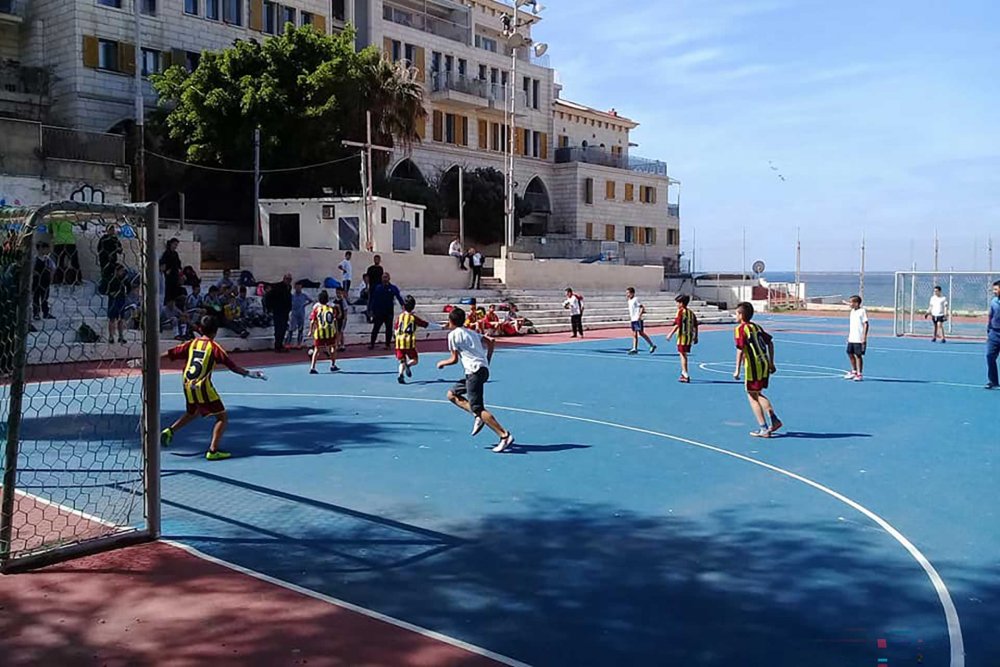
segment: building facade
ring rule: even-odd
[[[511,52],[502,32],[502,18],[515,10],[496,0],[111,0],[0,0],[0,113],[97,132],[118,131],[134,118],[134,74],[137,58],[142,68],[145,105],[155,107],[155,95],[145,76],[177,63],[194,69],[202,51],[223,49],[240,39],[264,39],[288,22],[330,32],[354,24],[359,48],[372,45],[414,68],[425,86],[427,115],[420,142],[393,157],[390,175],[433,182],[449,169],[491,167],[503,171],[508,138],[504,112],[514,94],[516,111],[514,172],[517,192],[531,207],[532,213],[520,222],[518,249],[542,256],[592,256],[616,243],[627,261],[678,266],[680,238],[677,206],[669,203],[671,182],[664,163],[634,158],[629,134],[638,124],[613,112],[600,111],[561,98],[561,88],[546,58],[534,58],[526,48],[518,48],[515,79],[511,80]],[[540,18],[519,11],[528,36]],[[137,52],[135,34],[135,7],[140,11],[141,43]]]

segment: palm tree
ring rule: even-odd
[[[423,127],[427,115],[423,98],[424,90],[416,69],[401,62],[391,62],[376,48],[367,48],[358,54],[358,96],[356,109],[358,113],[359,129],[364,133],[366,110],[372,111],[373,138],[381,144],[395,146],[397,141],[407,152],[421,138],[417,128]]]

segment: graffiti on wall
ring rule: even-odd
[[[103,190],[98,187],[95,187],[88,184],[84,184],[79,188],[72,192],[70,199],[75,202],[101,204],[105,204],[105,194]]]

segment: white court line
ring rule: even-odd
[[[116,529],[125,529],[129,527],[113,523],[96,516],[73,508],[54,501],[48,500],[40,496],[17,489],[15,489],[15,494],[23,496],[44,505],[56,508],[66,513],[74,515],[92,522]]]
[[[356,613],[406,630],[430,639],[462,649],[470,653],[482,656],[511,667],[531,667],[528,664],[460,640],[331,596],[326,595],[239,565],[217,558],[191,546],[172,540],[160,539],[165,543],[204,560],[279,587]]]
[[[837,368],[802,364],[784,364],[778,368],[777,374],[783,379],[816,380],[841,379],[846,371]],[[709,372],[732,376],[733,361],[719,361],[717,362],[707,362],[699,363],[699,369]],[[724,368],[714,368],[720,365]],[[803,368],[812,370],[798,370]],[[817,371],[827,371],[822,373]],[[734,383],[738,382],[734,379]]]
[[[901,352],[927,354],[968,356],[982,356],[980,353],[935,349],[898,348],[888,347],[873,347],[869,346],[868,351],[887,352]],[[846,342],[838,344],[836,343],[825,343],[787,339],[775,337],[775,341],[779,342],[811,346],[831,347],[836,348],[846,349]]]
[[[679,364],[679,360],[675,358],[657,357],[654,355],[649,355],[648,351],[641,351],[636,355],[627,355],[627,350],[623,349],[620,355],[605,353],[584,353],[553,351],[521,348],[504,350],[506,352],[515,353],[527,352],[533,354],[540,354],[558,356],[581,357],[595,359],[604,359],[620,361],[627,361],[630,363],[636,363],[635,357],[644,357],[650,362],[674,364]]]
[[[951,596],[942,578],[932,564],[916,546],[886,520],[868,508],[840,493],[820,483],[793,472],[748,456],[712,445],[670,434],[619,423],[538,410],[494,405],[492,409],[563,419],[613,428],[658,437],[731,457],[766,469],[807,485],[845,504],[873,521],[902,546],[924,570],[937,594],[945,615],[950,645],[950,667],[964,667],[964,642],[959,617]],[[245,393],[227,392],[227,395],[267,397],[324,398],[401,401],[450,405],[446,400],[409,397],[343,394],[299,393]]]

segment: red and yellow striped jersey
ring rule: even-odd
[[[338,309],[334,306],[327,304],[318,304],[313,310],[310,316],[312,324],[312,333],[315,340],[331,340],[335,338],[337,330]]]
[[[416,349],[416,328],[429,326],[426,321],[410,312],[403,311],[397,318],[394,329],[395,335],[395,349],[408,350]]]
[[[738,350],[743,350],[746,381],[755,381],[769,378],[771,360],[769,356],[769,347],[772,337],[758,325],[752,322],[745,322],[735,327],[735,343]]]
[[[168,352],[168,358],[174,360],[182,358],[186,355],[187,360],[183,373],[183,390],[188,403],[195,404],[210,403],[221,399],[212,382],[212,374],[217,363],[222,363],[235,372],[240,368],[232,361],[221,345],[205,335],[177,346]]]
[[[696,341],[697,319],[693,311],[686,307],[681,306],[678,310],[674,323],[677,328],[677,345],[688,346],[693,345]]]

